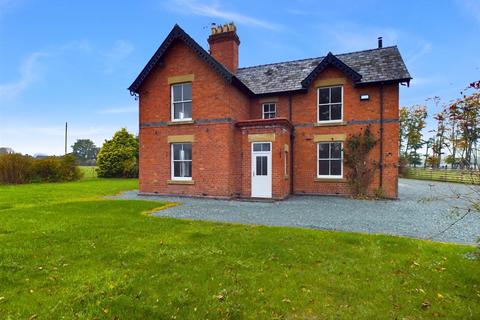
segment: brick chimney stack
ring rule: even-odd
[[[211,33],[208,39],[208,41],[210,48],[210,53],[215,59],[226,67],[230,71],[235,74],[238,68],[238,49],[240,42],[239,38],[236,33],[236,27],[234,23],[231,23],[217,26],[213,25],[211,29]]]

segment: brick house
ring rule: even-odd
[[[350,193],[347,182],[348,169],[343,164],[343,144],[350,134],[359,132],[369,125],[379,141],[370,156],[378,165],[370,190],[381,188],[387,197],[396,198],[398,180],[399,84],[409,84],[411,78],[396,46],[383,48],[380,37],[378,48],[368,50],[321,57],[242,68],[238,65],[240,41],[232,22],[222,26],[213,26],[208,41],[211,50],[206,51],[176,24],[128,90],[139,98],[140,156],[139,191],[143,194],[181,195],[226,198],[242,198],[257,197],[282,199],[291,194],[342,195]]]

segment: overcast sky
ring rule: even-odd
[[[240,65],[245,66],[322,56],[329,52],[340,53],[377,47],[377,36],[384,36],[384,46],[398,45],[413,79],[410,88],[401,88],[401,105],[423,104],[429,97],[440,96],[446,101],[455,98],[468,83],[480,79],[480,1],[471,0],[445,1],[321,1],[317,0],[263,1],[198,1],[192,0],[148,1],[68,1],[0,0],[0,146],[12,147],[15,151],[26,153],[62,154],[64,122],[68,121],[70,129],[69,146],[78,138],[90,138],[99,146],[119,128],[124,127],[136,134],[138,130],[138,118],[137,103],[126,90],[176,22],[206,49],[210,22],[223,23],[233,21],[237,24],[240,41]],[[433,105],[429,103],[429,113],[437,112]]]

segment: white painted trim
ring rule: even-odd
[[[251,197],[258,197],[271,198],[273,193],[273,179],[272,156],[273,152],[272,147],[272,142],[268,142],[266,141],[262,142],[258,141],[259,142],[252,142],[251,145]],[[267,179],[270,179],[267,184],[268,189],[265,195],[254,194],[254,186],[256,174],[254,172],[256,165],[256,156],[267,156]],[[254,151],[254,144],[269,144],[269,151]]]
[[[316,142],[317,147],[316,148],[316,177],[319,179],[342,179],[344,174],[344,163],[343,142],[341,141],[322,141],[320,142]],[[319,161],[321,160],[341,160],[341,174],[339,175],[320,175],[318,174],[319,170]],[[330,144],[332,143],[340,143],[341,145],[341,157],[340,159],[336,158],[331,158],[330,151],[330,145],[329,148],[329,158],[324,158],[320,159],[319,156],[319,144]]]
[[[174,119],[174,102],[177,103],[183,103],[188,102],[192,103],[191,110],[192,115],[193,113],[193,102],[192,104],[193,96],[193,87],[192,82],[184,82],[182,83],[174,83],[170,85],[171,89],[171,122],[178,122],[191,121],[193,117],[188,118]],[[181,85],[185,85],[183,84],[190,84],[192,87],[192,99],[188,100],[174,101],[174,97],[173,88],[175,86]],[[182,99],[183,97],[183,86],[182,87]]]
[[[273,117],[276,118],[277,116],[277,106],[276,102],[265,102],[263,103],[262,104],[262,119],[266,119],[265,117],[265,113],[264,106],[267,105],[274,105],[275,110],[274,113],[275,116]],[[269,112],[267,113],[271,113],[273,112]],[[270,119],[272,118],[267,118]]]
[[[335,85],[333,86],[318,87],[317,90],[317,107],[316,105],[317,111],[317,123],[322,123],[320,124],[329,123],[339,123],[343,122],[344,114],[344,89],[343,85]],[[319,117],[319,109],[320,105],[332,105],[332,103],[323,104],[319,104],[319,90],[322,89],[328,89],[335,88],[340,86],[341,90],[341,119],[329,120],[320,120]],[[331,116],[331,107],[330,109],[330,118]],[[331,97],[331,92],[330,95]]]
[[[171,180],[180,181],[191,181],[192,179],[192,177],[175,177],[174,174],[174,155],[173,146],[177,144],[191,144],[192,146],[192,159],[193,157],[193,144],[190,142],[180,142],[176,143],[172,143],[170,144],[171,160],[170,162],[171,166]],[[193,177],[193,161],[191,160],[183,160],[186,161],[190,161],[192,164],[192,170],[191,174]]]

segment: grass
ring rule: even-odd
[[[95,178],[97,177],[97,173],[96,171],[97,167],[95,166],[79,166],[79,168],[83,174],[83,179],[88,179]]]
[[[406,168],[405,170],[404,177],[407,178],[423,180],[450,182],[468,184],[480,184],[480,173],[477,171],[467,171],[448,169],[413,168]]]
[[[467,257],[474,247],[438,243],[397,237],[275,227],[251,226],[158,218],[143,214],[162,205],[158,202],[111,200],[98,197],[136,188],[137,180],[116,180],[90,179],[71,183],[0,186],[0,319],[173,319],[295,319],[425,319],[436,318],[477,319],[480,312],[480,262]]]

